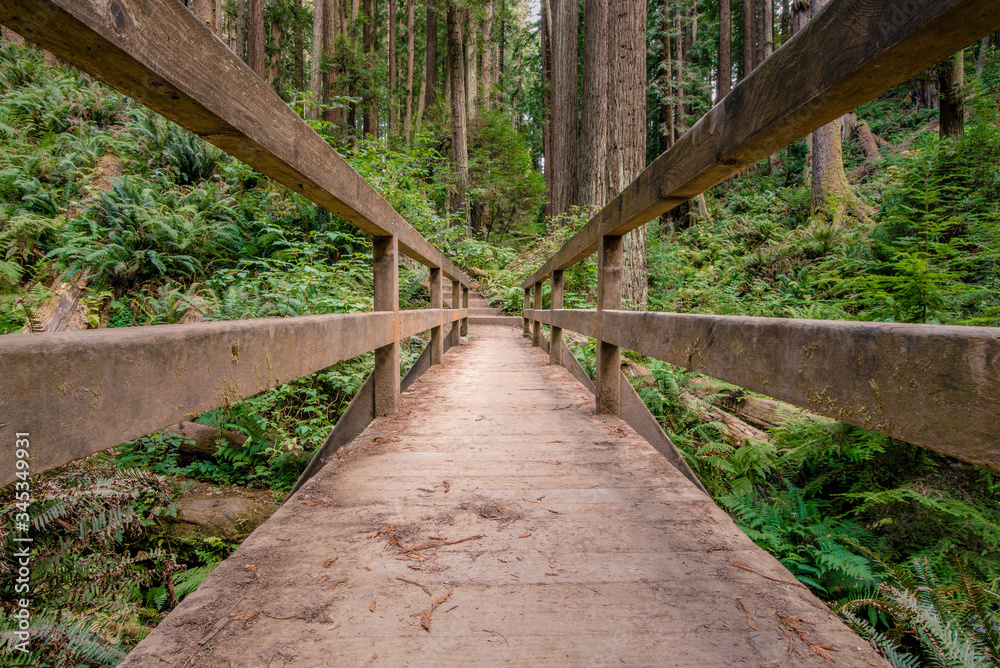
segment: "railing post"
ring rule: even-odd
[[[469,288],[463,286],[462,291],[462,309],[469,310]],[[461,321],[460,336],[468,336],[468,316],[466,315]]]
[[[540,282],[534,284],[534,310],[541,310],[543,305],[542,296],[542,283]],[[532,344],[535,346],[540,346],[541,342],[541,322],[535,317],[533,324]]]
[[[442,273],[440,268],[431,267],[429,279],[430,289],[430,307],[437,310],[439,317],[438,322],[441,323],[443,319],[442,278]],[[441,364],[444,353],[442,332],[443,328],[440,323],[438,326],[431,329],[431,365]]]
[[[400,391],[399,324],[398,313],[399,309],[398,288],[398,237],[394,236],[373,237],[374,299],[374,311],[391,311],[393,315],[394,338],[391,344],[375,349],[375,364],[373,372],[374,390],[374,412],[377,417],[391,416],[397,414]]]
[[[553,270],[551,277],[550,309],[563,309],[564,280],[564,274],[563,270]],[[549,351],[551,364],[561,364],[562,328],[550,324],[550,346]]]
[[[524,316],[523,331],[523,335],[526,336],[530,335],[530,320],[527,315],[526,311],[530,309],[530,288],[524,288],[523,308]]]
[[[620,379],[621,353],[619,347],[604,342],[602,336],[603,310],[620,310],[622,299],[622,280],[623,248],[622,237],[601,235],[599,243],[598,295],[597,304],[597,383],[596,406],[599,413],[614,415],[620,415]]]
[[[455,310],[461,309],[460,298],[461,285],[457,280],[453,280],[452,285],[451,308]],[[452,323],[450,332],[451,342],[451,346],[460,346],[460,338],[461,322],[455,319]]]

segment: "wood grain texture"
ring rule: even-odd
[[[176,0],[0,0],[0,22],[13,27],[47,50],[198,135],[256,169],[375,236],[399,236],[399,250],[426,265],[441,267],[446,275],[468,286],[469,278],[440,253],[392,208],[336,151],[311,128],[258,76],[199,20]]]
[[[525,287],[544,280],[555,269],[566,269],[595,252],[601,234],[623,235],[717,184],[743,168],[778,151],[794,141],[963,48],[1000,27],[1000,3],[975,0],[913,0],[904,4],[893,0],[868,0],[864,3],[836,0],[754,71],[589,222],[524,283]]]
[[[605,311],[601,337],[614,344],[785,401],[809,410],[1000,472],[1000,329],[983,327],[959,327],[637,312]]]

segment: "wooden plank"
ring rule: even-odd
[[[374,237],[373,242],[373,306],[375,311],[392,313],[395,325],[399,324],[398,272],[399,262],[397,237]],[[388,345],[375,350],[375,362],[372,374],[374,386],[374,415],[381,417],[396,415],[400,392],[400,358],[398,341],[401,334],[396,330],[392,340]]]
[[[1000,472],[1000,328],[962,327],[615,311],[605,311],[601,337],[614,344],[785,401],[809,410]]]
[[[600,234],[620,235],[649,221],[823,125],[1000,28],[1000,3],[977,0],[867,0],[864,4],[850,0],[835,0],[742,82],[598,214],[537,271],[523,282],[526,287],[543,280],[555,269],[566,269],[595,252]]]
[[[545,324],[581,334],[593,338],[597,337],[596,320],[596,311],[592,310],[572,309],[555,309],[551,310],[529,310],[525,312],[525,318],[536,319]]]
[[[367,313],[95,330],[37,335],[23,334],[0,337],[0,366],[3,370],[3,382],[0,386],[0,415],[4,415],[0,436],[12,444],[15,431],[31,433],[31,471],[38,473],[119,444],[281,384],[390,343],[395,335],[392,313]],[[14,475],[13,449],[0,448],[0,486],[10,483]]]
[[[427,265],[441,267],[446,275],[468,286],[469,278],[440,253],[392,208],[328,143],[313,130],[258,76],[182,4],[172,0],[0,0],[0,21],[47,50],[193,132],[237,158],[375,236],[398,236],[401,251]]]

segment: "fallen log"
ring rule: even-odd
[[[696,413],[702,422],[712,422],[719,423],[723,426],[727,442],[734,447],[740,447],[744,445],[747,439],[770,442],[769,436],[763,431],[753,426],[717,407],[710,404],[688,392],[680,393],[680,399],[691,410]]]
[[[229,430],[222,430],[205,425],[185,421],[167,427],[163,431],[185,437],[178,448],[181,452],[201,458],[213,458],[218,448],[217,442],[220,438],[225,440],[231,446],[240,447],[244,446],[247,438],[244,434]]]
[[[789,420],[803,418],[829,423],[835,422],[833,420],[780,401],[746,395],[742,390],[730,390],[707,378],[697,378],[692,381],[691,393],[732,414],[759,429],[770,430],[780,426]]]

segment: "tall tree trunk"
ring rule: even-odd
[[[540,29],[540,43],[542,74],[543,141],[544,173],[547,194],[545,210],[546,217],[552,216],[553,204],[551,200],[552,188],[552,174],[551,89],[551,12],[548,0],[542,0],[541,6]]]
[[[438,86],[438,71],[437,66],[438,52],[438,37],[437,14],[435,7],[435,0],[427,0],[426,20],[425,59],[425,83],[423,101],[424,106],[429,110],[435,104]],[[418,126],[423,114],[418,111]]]
[[[415,0],[407,0],[407,76],[405,113],[403,127],[404,140],[407,146],[410,144],[412,123],[414,74],[415,26]]]
[[[464,77],[463,26],[466,21],[463,11],[454,6],[454,2],[449,2],[447,13],[448,49],[448,77],[451,83],[452,160],[457,178],[456,187],[451,199],[451,211],[462,213],[468,224],[468,213],[466,203],[466,195],[468,180],[468,156],[465,82]]]
[[[313,40],[310,85],[315,101],[315,106],[309,110],[308,117],[315,120],[320,117],[321,105],[324,101],[323,85],[324,81],[323,70],[323,60],[325,49],[324,43],[327,8],[327,3],[332,0],[314,0]]]
[[[556,216],[565,213],[575,202],[577,184],[576,179],[578,135],[578,30],[578,0],[553,0],[551,29],[552,41],[552,66],[551,113],[552,151],[551,208],[550,215]]]
[[[743,28],[742,32],[743,52],[741,72],[741,79],[745,78],[753,71],[756,48],[756,20],[754,8],[754,0],[743,0]]]
[[[753,67],[756,69],[764,59],[765,39],[765,16],[765,5],[771,0],[755,0],[754,7],[756,17],[755,38],[756,49],[755,50]]]
[[[763,29],[761,37],[763,44],[763,60],[769,57],[774,52],[774,0],[762,0],[762,11]]]
[[[506,48],[505,40],[506,34],[506,0],[500,0],[500,23],[499,46],[499,53],[497,61],[498,71],[497,79],[501,94],[501,102],[503,101],[504,79],[505,60]]]
[[[468,121],[473,120],[477,114],[478,94],[478,31],[473,11],[467,9],[464,13],[466,18],[466,24],[464,32],[465,64],[465,74],[464,78],[466,101],[466,116]]]
[[[674,109],[674,89],[675,85],[673,65],[673,57],[671,37],[672,27],[670,10],[669,5],[665,3],[663,7],[663,15],[661,45],[662,50],[661,81],[660,121],[661,121],[659,150],[661,153],[669,149],[675,141],[676,123]]]
[[[323,49],[329,60],[329,66],[322,76],[324,93],[322,100],[328,105],[332,105],[332,98],[338,93],[337,82],[339,74],[335,58],[337,40],[341,33],[341,25],[340,16],[343,10],[343,0],[324,0],[326,7],[324,14],[323,33]],[[322,115],[325,121],[332,123],[340,123],[343,119],[343,110],[339,108],[327,108]]]
[[[732,32],[731,9],[730,0],[719,0],[719,39],[718,56],[719,66],[718,70],[717,101],[721,101],[730,92],[732,80],[731,43]]]
[[[490,106],[492,90],[492,86],[494,82],[493,59],[493,45],[491,37],[492,32],[493,12],[493,6],[492,2],[488,0],[485,6],[484,17],[482,29],[483,40],[481,90],[481,97],[487,106]]]
[[[584,11],[584,45],[582,122],[580,148],[578,195],[577,200],[580,205],[602,207],[607,200],[608,80],[609,73],[608,48],[608,0],[586,0]]]
[[[939,134],[941,138],[947,138],[959,140],[964,136],[964,109],[965,105],[964,76],[964,50],[939,64],[938,69],[940,91]]]
[[[812,142],[812,162],[813,168],[812,191],[812,205],[814,216],[828,219],[832,223],[840,223],[849,206],[853,205],[853,196],[850,191],[844,168],[841,134],[841,121],[837,119],[814,131]],[[817,15],[830,0],[812,0],[812,16]]]
[[[792,35],[792,21],[790,0],[781,0],[782,4],[782,12],[780,24],[781,45]]]
[[[375,55],[377,38],[375,28],[375,0],[364,0],[363,10],[365,14],[365,22],[363,32],[363,44],[368,70],[365,77],[366,81],[364,100],[363,121],[363,133],[367,136],[378,139],[378,116],[376,83],[374,74],[375,68]]]
[[[609,12],[609,52],[610,68],[608,102],[609,130],[608,147],[608,201],[616,196],[639,175],[645,165],[646,133],[646,0],[616,0],[613,10]],[[646,227],[642,226],[625,235],[622,283],[625,308],[645,311],[648,301],[648,288],[646,274]]]
[[[979,52],[977,58],[975,71],[978,76],[981,73],[985,66],[986,59],[990,44],[990,36],[988,35],[980,40],[979,47]]]
[[[687,113],[685,108],[686,100],[684,63],[685,51],[685,33],[683,23],[683,10],[679,9],[676,17],[675,30],[676,34],[675,43],[675,55],[674,59],[676,92],[675,97],[676,105],[674,117],[676,129],[676,138],[682,136],[686,130]]]
[[[248,64],[255,73],[263,79],[265,75],[265,46],[263,0],[248,0]]]
[[[293,61],[294,65],[294,87],[298,90],[306,90],[304,53],[306,49],[305,34],[303,30],[295,30],[293,39],[294,57]],[[293,4],[296,21],[301,21],[304,17],[302,5],[302,0],[294,0]],[[221,4],[221,0],[216,1]]]
[[[250,0],[236,0],[237,15],[236,16],[236,46],[235,53],[242,59],[247,60],[247,33],[248,9],[247,4]]]
[[[281,59],[281,37],[280,22],[272,15],[271,29],[272,37],[272,51],[267,68],[267,78],[269,86],[276,91],[280,92],[279,72]]]
[[[388,132],[390,137],[395,137],[398,113],[397,94],[397,47],[396,49],[398,23],[397,0],[388,0],[388,15],[387,19],[388,25],[388,99],[389,107]]]

